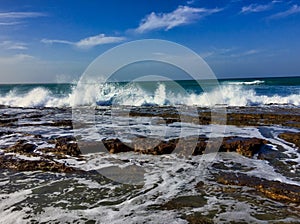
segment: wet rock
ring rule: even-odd
[[[42,159],[40,160],[26,160],[20,159],[10,155],[2,156],[0,156],[0,169],[8,169],[20,171],[38,171],[36,170],[55,172],[73,172],[77,171],[73,168],[69,167],[64,164],[49,160]]]
[[[25,140],[18,140],[15,145],[14,145],[10,147],[5,150],[7,152],[19,153],[22,154],[27,153],[31,153],[38,147],[35,144],[29,143]]]
[[[202,206],[206,205],[207,201],[202,195],[193,195],[189,196],[181,196],[173,199],[169,201],[161,206],[161,209],[171,210],[178,209],[187,208],[185,207],[195,208],[204,207]]]
[[[287,132],[279,134],[279,136],[278,137],[288,142],[290,142],[294,144],[299,148],[300,148],[300,131],[299,133],[291,132]]]
[[[259,152],[268,142],[268,141],[262,139],[256,138],[244,138],[233,136],[231,137],[225,137],[219,148],[218,152],[236,152],[244,156],[252,158],[254,154],[255,154]],[[219,146],[218,140],[210,139],[210,143],[208,146],[206,141],[200,141],[197,145],[197,146],[193,152],[193,155],[199,155],[203,154],[206,149],[208,152],[213,151],[217,151],[217,147],[215,150],[214,148]]]
[[[209,218],[205,216],[200,212],[196,212],[196,213],[189,215],[184,215],[182,218],[188,221],[189,224],[212,224],[214,223],[211,218]]]
[[[0,131],[0,137],[7,135],[13,134],[13,132],[9,131]]]
[[[160,141],[156,139],[146,138],[141,138],[135,141],[132,145],[123,143],[120,139],[115,139],[103,140],[103,143],[110,153],[116,153],[132,151],[138,152],[144,154],[151,154],[156,155],[169,154],[173,152],[175,148],[178,153],[186,155],[202,155],[203,153],[220,151],[221,152],[236,152],[244,156],[249,157],[253,157],[253,155],[259,152],[269,141],[257,138],[243,138],[234,136],[224,138],[220,148],[218,142],[221,140],[217,139],[210,139],[210,145],[207,144],[208,138],[203,137],[199,137],[198,139],[189,138],[185,139],[174,139],[167,141]]]
[[[216,181],[221,184],[230,185],[245,186],[253,188],[265,195],[267,197],[279,201],[296,203],[300,205],[300,186],[284,183],[278,181],[274,181],[247,175],[239,173],[231,173],[219,172],[216,177]]]
[[[18,121],[18,118],[7,118],[5,119],[0,119],[0,126],[9,126],[13,124],[11,123],[14,123]]]
[[[260,111],[255,111],[251,112],[247,108],[238,113],[228,113],[227,115],[228,121],[227,119],[227,124],[240,126],[243,125],[247,126],[252,125],[269,125],[278,124],[282,126],[296,127],[300,127],[300,119],[299,112],[296,110],[295,112],[291,111],[291,113],[287,113],[287,111],[283,112],[279,111],[279,110],[273,113],[264,112]]]
[[[111,153],[118,153],[125,152],[134,151],[133,148],[132,148],[125,144],[120,140],[118,138],[116,139],[106,139],[102,140],[103,143],[107,150]]]
[[[51,149],[53,150],[48,150],[54,153],[62,154],[66,155],[75,156],[75,157],[81,155],[81,152],[79,148],[77,143],[74,141],[76,141],[75,137],[71,136],[64,136],[55,139],[49,142],[55,143],[55,148]]]
[[[167,141],[160,141],[156,139],[146,138],[145,139],[141,138],[136,141],[135,142],[134,147],[134,151],[137,152],[144,154],[160,155],[172,153],[176,146],[178,140],[176,139],[171,140]],[[154,148],[153,146],[154,144]]]
[[[244,156],[252,158],[254,154],[255,154],[259,152],[262,148],[264,146],[269,143],[266,140],[257,138],[246,138],[234,137],[230,137],[228,138],[224,138],[224,139],[219,151],[222,152],[236,152]]]
[[[52,122],[54,123],[50,123],[49,126],[61,126],[68,127],[72,127],[72,120],[56,120],[54,121]]]

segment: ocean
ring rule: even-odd
[[[148,81],[132,83],[95,83],[86,85],[84,89],[76,88],[76,83],[68,84],[0,84],[0,223],[171,223],[298,223],[300,219],[300,154],[298,141],[300,130],[300,77],[277,78],[222,79],[217,86],[209,80],[198,81],[207,89],[202,89],[197,81]],[[206,141],[205,152],[200,151]],[[77,145],[82,154],[76,154]]]
[[[77,84],[10,84],[0,85],[0,105],[19,107],[70,107],[76,105],[75,101],[81,104],[90,103],[92,97],[94,103],[99,106],[118,105],[129,105],[133,106],[156,105],[160,106],[173,105],[182,105],[211,106],[211,102],[207,102],[207,95],[213,95],[220,91],[226,106],[261,106],[274,104],[279,105],[283,105],[300,106],[300,77],[288,77],[286,78],[267,78],[235,79],[223,79],[219,80],[220,86],[215,86],[208,80],[200,80],[201,85],[205,85],[211,91],[203,93],[203,91],[197,82],[193,80],[171,81],[128,83],[125,82],[117,83],[93,84],[80,95],[81,99],[74,100],[74,90]],[[178,94],[178,85],[182,88]]]

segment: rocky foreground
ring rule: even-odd
[[[71,135],[66,136],[46,137],[41,134],[32,134],[29,128],[35,126],[54,127],[60,129],[72,129],[72,119],[45,119],[49,114],[41,109],[34,112],[9,114],[4,106],[0,120],[0,140],[14,136],[18,136],[15,142],[1,146],[0,157],[0,169],[6,169],[20,171],[36,171],[74,173],[85,172],[60,161],[65,158],[74,158],[78,160],[85,160],[81,147],[97,147],[91,142],[81,142],[80,147],[75,137]],[[177,138],[168,140],[162,140],[154,147],[150,146],[152,142],[158,140],[139,137],[131,144],[126,144],[117,138],[102,139],[102,142],[108,152],[113,154],[127,152],[156,155],[170,154],[177,150],[185,156],[206,154],[212,151],[217,147],[219,152],[234,152],[248,158],[266,160],[282,173],[286,172],[284,168],[288,165],[297,165],[292,161],[288,164],[282,162],[280,158],[286,158],[285,149],[278,145],[279,150],[275,151],[266,139],[235,136],[227,136],[222,139],[207,137],[203,135],[181,139]],[[222,170],[222,163],[214,167],[220,170],[219,174],[213,174],[213,178],[221,185],[248,187],[254,189],[257,193],[271,199],[285,203],[292,203],[300,206],[300,186],[286,183],[259,178],[241,173],[236,173],[234,169],[230,170]],[[227,124],[239,126],[268,126],[275,125],[279,127],[290,127],[296,130],[300,127],[300,109],[273,109],[268,111],[251,108],[233,108],[227,114]],[[201,206],[202,200],[178,197],[163,205],[160,209],[176,209]],[[169,112],[151,114],[151,111],[139,110],[134,110],[129,114],[134,117],[141,116],[158,116],[163,118],[166,123],[179,122],[180,118],[177,113]],[[281,132],[277,137],[300,153],[300,131],[290,132]],[[210,113],[201,111],[198,119],[191,117],[189,121],[205,125],[209,124],[210,118]],[[198,215],[184,217],[192,223],[210,223]],[[48,147],[37,147],[34,141],[47,143]],[[196,187],[200,191],[204,183],[199,183]],[[55,109],[51,113],[60,113],[59,109]],[[22,127],[22,131],[13,131],[18,127]],[[299,172],[293,175],[299,176]]]

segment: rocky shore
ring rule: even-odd
[[[61,113],[70,114],[72,110],[66,109],[37,109],[25,113],[21,110],[17,113],[9,114],[6,107],[1,107],[0,111],[1,115],[0,122],[0,139],[17,139],[16,141],[1,145],[0,156],[0,170],[6,169],[18,171],[37,171],[67,173],[77,173],[84,172],[64,162],[60,159],[72,158],[79,161],[84,160],[84,156],[74,135],[60,135],[58,130],[72,130],[72,119],[53,119],[49,114]],[[256,137],[243,137],[235,135],[224,137],[220,143],[218,138],[209,138],[204,135],[200,136],[162,140],[153,148],[152,143],[158,139],[138,137],[132,144],[126,144],[118,138],[103,138],[102,142],[108,152],[112,154],[131,152],[143,154],[158,155],[169,154],[177,150],[188,156],[202,155],[211,151],[219,144],[219,152],[232,152],[254,160],[264,160],[273,165],[275,170],[285,172],[285,166],[297,165],[292,159],[289,164],[283,163],[280,159],[286,157],[284,153],[286,149],[279,145],[277,151],[270,146],[271,142],[265,139]],[[230,108],[227,114],[227,124],[231,125],[249,127],[274,126],[295,128],[296,132],[283,131],[276,137],[289,145],[298,153],[300,149],[300,131],[296,128],[300,128],[300,109],[293,109],[273,108],[268,111],[252,108]],[[215,181],[222,186],[249,187],[264,197],[287,204],[292,203],[300,207],[300,186],[292,184],[250,176],[234,169],[222,170],[222,164],[213,164],[217,169],[221,169],[217,174],[212,174]],[[206,200],[200,195],[188,197],[179,197],[161,205],[160,209],[173,210],[189,207],[201,207]],[[163,118],[166,123],[180,122],[178,114],[172,112],[151,114],[151,110],[147,111],[135,109],[129,114],[134,117],[157,116]],[[41,133],[37,134],[30,132],[30,127],[53,127],[53,132],[58,131],[58,134],[53,133],[52,137],[46,136]],[[193,215],[183,216],[191,223],[210,223],[212,221],[195,212]],[[191,116],[190,121],[206,125],[210,122],[210,113],[203,111],[199,113],[199,120]],[[203,186],[200,182],[196,187],[199,192]],[[93,145],[87,141],[86,146]],[[294,176],[300,175],[296,172]]]

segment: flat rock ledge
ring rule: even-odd
[[[266,140],[257,138],[244,138],[233,136],[222,139],[209,139],[206,137],[201,136],[199,137],[195,137],[173,139],[168,141],[158,141],[157,139],[143,138],[138,138],[133,145],[128,145],[117,139],[105,139],[102,141],[106,149],[110,153],[118,153],[131,151],[143,154],[149,154],[156,155],[169,154],[173,152],[186,155],[200,155],[214,151],[227,152],[236,152],[242,155],[251,158],[269,143]],[[64,159],[70,157],[80,159],[81,152],[76,140],[73,136],[65,136],[52,139],[47,139],[48,143],[54,145],[53,147],[40,148],[36,145],[26,140],[19,140],[13,145],[3,150],[3,152],[0,156],[1,161],[0,168],[7,168],[22,171],[28,171],[37,170],[59,172],[68,172],[74,170],[73,168],[67,169],[68,165],[59,163],[56,159]],[[153,142],[157,145],[153,147]],[[23,155],[23,157],[17,156],[19,155]]]
[[[70,136],[61,137],[54,139],[49,140],[48,143],[55,144],[54,148],[49,147],[37,149],[37,145],[31,143],[25,140],[21,140],[17,141],[14,145],[4,149],[4,153],[0,154],[0,169],[7,169],[21,171],[41,171],[60,172],[67,173],[74,172],[78,172],[78,170],[63,163],[58,162],[54,159],[66,158],[71,156],[76,157],[80,156],[81,152],[76,142],[74,137]]]
[[[274,200],[284,202],[290,203],[294,203],[300,206],[300,186],[291,184],[284,183],[279,181],[275,181],[248,175],[240,173],[233,173],[219,172],[216,177],[216,181],[221,184],[227,185],[246,186],[251,188],[255,188],[259,192],[260,192],[267,197]]]
[[[226,137],[222,139],[213,138],[209,139],[205,137],[194,138],[178,139],[174,139],[167,141],[162,141],[158,143],[155,147],[151,146],[153,142],[158,140],[147,138],[143,139],[143,138],[138,139],[131,145],[123,143],[120,139],[104,139],[103,142],[107,150],[111,153],[116,153],[127,152],[132,151],[144,154],[160,155],[165,154],[171,154],[176,148],[176,152],[184,153],[186,155],[201,155],[208,152],[236,152],[244,156],[252,158],[254,154],[259,152],[268,142],[267,140],[256,138],[244,138],[233,136],[229,137]]]

